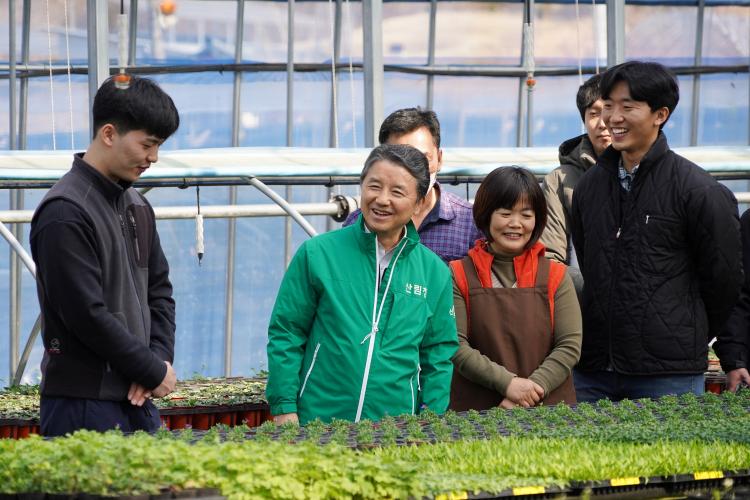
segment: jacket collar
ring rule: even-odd
[[[657,138],[639,164],[638,173],[634,182],[639,178],[643,178],[645,174],[661,161],[663,156],[670,150],[665,134],[660,130]],[[616,177],[618,172],[619,163],[621,158],[621,153],[615,149],[610,145],[604,152],[599,159],[599,163]]]
[[[563,142],[559,147],[558,152],[558,160],[561,165],[570,164],[581,168],[585,171],[596,164],[596,156],[593,147],[586,133]]]
[[[535,286],[536,279],[538,268],[538,261],[540,256],[544,256],[546,249],[544,245],[537,241],[528,249],[513,259],[514,269],[518,288],[527,288]],[[476,240],[475,247],[471,249],[468,254],[475,266],[481,285],[486,288],[492,288],[492,284],[491,269],[494,258],[494,254],[490,248],[486,239]]]
[[[83,160],[83,153],[75,153],[71,171],[76,175],[80,175],[87,180],[106,198],[111,200],[115,200],[125,192],[132,184],[123,182],[116,183],[104,176],[92,166]]]
[[[366,228],[363,215],[360,212],[357,221],[354,225],[356,228],[356,235],[362,251],[366,253],[374,253],[376,233],[370,231]],[[406,240],[404,252],[409,252],[411,248],[420,242],[419,235],[412,221],[409,221],[406,226],[406,234],[402,240]]]

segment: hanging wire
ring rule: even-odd
[[[74,127],[73,108],[72,91],[71,68],[70,56],[69,35],[68,8],[68,0],[64,0],[64,13],[65,31],[66,53],[67,77],[69,109],[71,144],[71,149],[75,150],[75,140]]]
[[[49,0],[46,0],[46,18],[47,26],[48,48],[49,73],[50,91],[50,104],[51,110],[50,112],[51,120],[52,138],[53,150],[56,150],[56,132],[55,121],[54,98],[54,91],[52,67],[52,49],[51,32],[50,15]]]
[[[349,44],[349,77],[351,101],[351,111],[353,147],[357,148],[356,110],[356,97],[354,85],[353,59],[354,47],[352,34],[353,30],[351,18],[351,8],[349,0],[346,0],[347,14],[347,21]]]
[[[204,234],[203,215],[201,214],[200,199],[200,186],[196,184],[196,191],[197,213],[195,219],[195,224],[196,252],[198,259],[199,266],[201,265],[204,254]]]
[[[338,117],[337,94],[336,60],[335,35],[334,5],[333,0],[329,0],[329,20],[331,40],[331,69],[332,91],[332,115],[333,119],[331,125],[333,128],[333,146],[338,149],[339,145],[338,130]]]

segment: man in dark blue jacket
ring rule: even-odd
[[[611,68],[603,75],[600,85],[604,106],[602,117],[611,135],[612,145],[599,156],[596,167],[586,171],[573,194],[572,236],[585,284],[582,303],[583,323],[582,356],[573,376],[579,401],[649,397],[690,392],[703,393],[709,340],[720,334],[740,291],[742,273],[739,225],[736,201],[732,193],[701,168],[670,150],[662,129],[677,105],[679,92],[675,77],[659,64],[632,61]]]
[[[120,88],[109,78],[97,92],[93,105],[94,137],[86,152],[75,155],[72,168],[47,193],[33,216],[30,239],[32,254],[37,267],[37,288],[42,317],[42,334],[45,351],[42,363],[41,403],[41,431],[46,436],[63,435],[78,429],[105,430],[119,427],[122,431],[155,430],[160,425],[158,412],[148,398],[165,396],[175,388],[176,375],[172,365],[174,353],[175,309],[167,262],[161,248],[152,207],[131,185],[157,160],[159,147],[179,127],[179,116],[172,99],[150,80],[132,77],[128,88]]]

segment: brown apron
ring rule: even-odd
[[[535,288],[488,288],[482,287],[473,261],[468,255],[462,261],[468,284],[469,306],[469,332],[468,339],[471,346],[492,360],[520,377],[527,378],[539,367],[552,350],[553,336],[548,293],[548,283],[550,264],[547,258],[540,256]],[[465,411],[471,409],[482,410],[498,406],[503,398],[502,394],[468,380],[454,369],[451,390],[450,410]],[[570,375],[563,383],[544,398],[544,404],[555,404],[561,401],[570,404],[576,402],[572,378]]]

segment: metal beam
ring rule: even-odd
[[[236,218],[230,218],[228,222],[228,234],[225,297],[224,368],[224,377],[230,377],[232,372],[233,320],[233,309],[236,245]],[[233,86],[232,147],[240,147],[240,118],[242,75],[241,71],[235,71]],[[242,62],[244,35],[244,14],[245,0],[237,0],[235,35],[235,56],[234,61],[237,65]],[[230,186],[229,191],[229,205],[234,206],[237,202],[237,186]]]
[[[362,0],[363,24],[364,95],[365,147],[374,147],[377,143],[378,130],[383,118],[383,86],[384,82],[382,20],[382,0]]]
[[[625,0],[606,0],[607,8],[607,63],[609,68],[625,61],[625,56],[624,52],[625,46]]]
[[[690,145],[695,147],[698,141],[699,119],[700,95],[700,75],[696,74],[693,78],[693,89],[691,115],[691,120],[690,124],[691,128]],[[700,66],[702,59],[703,38],[705,7],[705,0],[699,0],[698,4],[696,34],[695,47],[694,64],[696,67]]]
[[[338,147],[337,106],[337,96],[336,87],[338,82],[334,75],[334,70],[339,63],[340,56],[341,36],[342,12],[342,0],[336,0],[335,6],[333,39],[332,70],[331,101],[329,128],[329,147],[335,148]]]
[[[88,76],[89,98],[90,136],[93,137],[93,119],[91,112],[95,95],[99,87],[110,75],[108,48],[109,42],[108,7],[107,2],[96,0],[87,0],[87,22],[88,44]]]
[[[286,68],[287,76],[287,112],[286,135],[286,144],[288,148],[293,146],[294,95],[294,63],[295,19],[295,0],[288,0],[287,11],[288,36],[287,39],[287,64]],[[286,268],[291,260],[292,246],[292,221],[287,216],[284,226],[284,266]],[[287,201],[291,201],[292,197],[292,190],[291,186],[285,186],[285,197]]]
[[[428,66],[432,66],[435,64],[436,26],[437,0],[431,0],[430,3],[429,26],[428,43]],[[433,109],[434,103],[434,75],[427,75],[427,86],[426,105],[427,109]]]
[[[23,78],[21,82],[19,98],[19,108],[18,127],[19,149],[26,149],[27,145],[28,92],[28,78]],[[24,0],[23,6],[22,29],[22,63],[28,66],[30,55],[30,13],[31,9],[30,0]]]
[[[277,204],[258,204],[238,205],[227,204],[229,205],[213,205],[201,206],[201,213],[205,219],[233,218],[278,217],[290,214]],[[288,204],[289,208],[301,215],[310,216],[325,216],[340,217],[342,213],[341,204],[336,202],[328,202],[326,203],[304,203]],[[158,206],[154,208],[155,219],[160,220],[185,220],[194,219],[197,214],[197,206]],[[9,224],[18,224],[31,222],[35,210],[0,210],[0,223]],[[351,211],[355,210],[359,205],[358,197],[345,197]],[[248,183],[247,178],[244,185]]]
[[[286,111],[286,146],[289,147],[293,146],[293,100],[294,94],[293,90],[294,78],[294,24],[295,0],[288,0],[287,9],[287,26],[288,30],[287,45],[287,59],[286,68],[287,78]]]
[[[9,149],[13,150],[17,148],[17,127],[16,123],[17,119],[17,103],[16,86],[17,82],[16,75],[16,4],[15,0],[9,1],[9,69]]]

